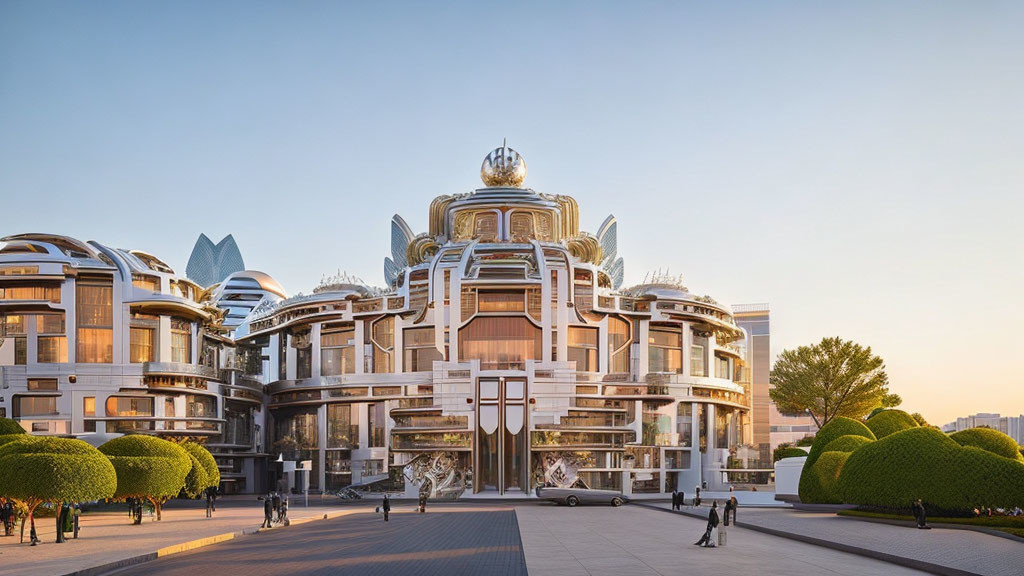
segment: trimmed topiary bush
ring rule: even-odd
[[[25,435],[19,434],[6,434],[4,435],[0,435],[0,446],[4,445],[8,443],[22,439],[26,436]]]
[[[1020,447],[1013,438],[996,430],[988,428],[972,428],[953,433],[949,437],[962,446],[973,446],[1004,457],[1024,462],[1020,452]]]
[[[219,468],[212,454],[206,447],[191,441],[181,443],[181,447],[198,460],[206,472],[207,482],[206,487],[215,487],[219,486],[221,478]]]
[[[25,430],[17,421],[7,418],[0,418],[0,435],[26,434]]]
[[[113,496],[117,485],[117,478],[114,468],[106,457],[95,448],[80,440],[54,437],[40,437],[23,435],[18,439],[0,446],[0,493],[23,504],[28,512],[27,519],[30,523],[35,509],[44,502],[54,503],[90,501]],[[22,527],[22,538],[24,534],[24,521]]]
[[[188,454],[191,463],[191,467],[186,477],[183,492],[187,498],[196,498],[202,494],[208,486],[209,482],[208,476],[201,462],[192,454]]]
[[[824,453],[827,446],[841,437],[848,436],[860,436],[869,441],[875,440],[875,436],[868,427],[859,421],[843,417],[836,417],[819,430],[803,468],[801,475],[799,489],[800,501],[807,503],[819,503],[815,499],[823,492],[815,477],[813,467],[820,455]]]
[[[829,443],[822,452],[841,452],[850,453],[867,444],[873,441],[862,436],[852,435],[846,435],[838,438]]]
[[[893,409],[886,409],[869,418],[865,423],[868,428],[872,431],[877,439],[883,438],[897,432],[918,427],[917,421],[909,414],[901,410]]]
[[[162,504],[167,500],[179,494],[185,486],[186,477],[192,467],[192,460],[184,449],[176,444],[153,436],[135,435],[128,435],[111,440],[99,447],[100,451],[108,456],[117,473],[117,490],[113,498],[119,499],[132,498],[145,498],[153,504],[159,521],[162,516]]]
[[[821,454],[809,470],[805,467],[801,477],[800,495],[801,501],[806,502],[835,504],[842,503],[842,498],[837,488],[837,481],[843,467],[850,453],[834,451],[826,451]],[[808,476],[808,482],[804,482],[804,476]]]
[[[976,506],[1007,507],[1024,506],[1024,462],[1000,456],[973,446],[962,446],[938,430],[928,427],[917,427],[895,433],[861,447],[849,455],[839,474],[838,493],[845,503],[904,510],[908,509],[916,498],[920,498],[933,510],[957,514],[966,512]]]

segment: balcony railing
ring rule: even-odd
[[[220,375],[218,370],[214,368],[202,365],[195,365],[187,363],[173,362],[147,362],[143,364],[143,375],[158,374],[165,374],[195,376],[212,379],[219,379]]]

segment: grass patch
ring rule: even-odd
[[[1024,516],[1007,516],[955,517],[929,517],[927,519],[929,523],[957,524],[990,528],[1024,538]],[[914,522],[914,518],[910,515],[853,509],[855,510],[843,510],[836,513],[843,516],[897,520],[910,522]]]

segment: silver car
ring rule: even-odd
[[[607,503],[617,508],[630,500],[618,491],[583,488],[562,488],[541,486],[536,489],[536,493],[539,498],[567,505],[571,507],[584,503]]]

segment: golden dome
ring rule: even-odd
[[[521,187],[526,175],[526,167],[525,160],[514,150],[506,146],[503,140],[503,145],[489,153],[485,158],[481,167],[481,179],[487,187]]]

